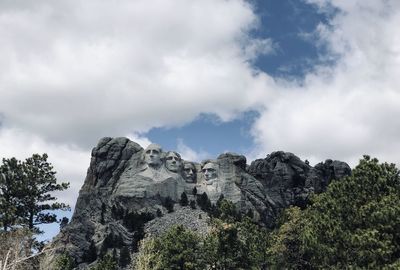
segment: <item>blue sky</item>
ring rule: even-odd
[[[305,2],[289,0],[285,1],[265,0],[261,1],[250,1],[259,21],[259,25],[249,33],[252,37],[273,40],[275,49],[273,53],[267,54],[261,54],[251,62],[253,69],[267,73],[274,77],[303,80],[306,73],[316,65],[321,63],[320,55],[324,53],[324,45],[317,45],[314,39],[307,39],[302,36],[307,34],[312,35],[319,24],[327,22],[328,14],[319,12],[318,8]],[[179,150],[179,144],[183,143],[195,151],[201,153],[201,157],[208,158],[215,157],[219,154],[228,151],[246,154],[251,152],[254,146],[253,138],[250,132],[251,127],[258,115],[257,111],[248,110],[229,122],[222,121],[214,114],[201,114],[188,124],[179,127],[159,128],[154,128],[142,135],[146,137],[153,142],[158,142],[167,149]],[[283,149],[289,151],[291,149]]]
[[[254,35],[259,37],[270,38],[278,44],[278,48],[274,54],[266,55],[262,55],[256,59],[254,63],[256,67],[265,72],[274,76],[280,76],[282,77],[291,76],[302,79],[307,72],[320,60],[318,55],[324,53],[323,47],[318,47],[314,39],[306,39],[302,36],[306,34],[312,35],[319,23],[327,23],[328,14],[323,14],[314,6],[302,1],[295,1],[291,0],[283,1],[278,1],[268,0],[266,1],[254,1],[255,11],[258,15],[261,21],[261,26],[254,31]]]
[[[44,0],[32,1],[0,1],[0,71],[0,157],[15,157],[23,159],[35,153],[48,153],[61,181],[71,181],[71,189],[57,196],[73,207],[90,161],[90,151],[102,136],[126,136],[145,146],[152,142],[160,144],[167,150],[178,150],[185,159],[198,160],[215,157],[227,150],[247,155],[248,162],[277,150],[290,151],[314,164],[329,158],[343,160],[354,166],[363,154],[369,154],[383,160],[400,164],[398,136],[400,132],[400,29],[400,2],[396,0],[381,1],[371,0],[284,0],[248,0],[168,0],[108,1],[92,0],[73,2],[66,0],[54,2]],[[52,226],[45,237],[54,234],[58,227]]]

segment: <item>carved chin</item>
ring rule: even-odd
[[[186,177],[185,181],[188,183],[194,183],[195,181],[194,177]]]
[[[216,178],[218,177],[215,176],[208,176],[210,177],[205,177],[206,181],[211,181],[215,179]]]
[[[176,172],[178,171],[178,167],[174,165],[169,165],[171,166],[167,166],[167,168],[169,171]]]
[[[160,165],[162,163],[155,161],[152,161],[148,162],[148,165],[154,167],[156,167]]]

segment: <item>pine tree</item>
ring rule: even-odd
[[[18,160],[14,158],[9,159],[3,159],[3,163],[0,167],[0,214],[0,223],[2,226],[4,231],[7,231],[12,228],[16,224],[22,223],[21,216],[23,212],[22,198],[23,194],[24,175],[23,172],[22,163]]]
[[[102,224],[104,224],[105,223],[104,216],[106,210],[106,206],[105,203],[102,203],[101,207],[100,222]]]
[[[57,199],[51,194],[55,191],[61,191],[66,189],[69,187],[69,183],[65,183],[57,184],[56,173],[53,169],[53,166],[47,161],[48,155],[46,154],[41,155],[35,154],[28,158],[22,163],[22,167],[24,176],[23,181],[21,201],[21,205],[19,213],[22,219],[22,223],[27,225],[29,229],[34,229],[39,232],[41,231],[36,226],[41,224],[57,222],[57,215],[53,213],[49,212],[49,210],[70,210],[67,204],[55,202],[49,203]]]
[[[97,258],[97,249],[93,240],[91,240],[90,245],[87,251],[86,250],[83,256],[83,260],[88,263],[94,262]]]
[[[51,210],[69,210],[69,207],[63,203],[53,202],[57,199],[53,196],[54,191],[61,191],[67,189],[70,184],[66,183],[57,184],[56,173],[52,166],[47,160],[47,154],[40,155],[35,154],[28,158],[23,163],[15,158],[7,159],[3,159],[3,163],[0,167],[0,213],[5,213],[0,215],[0,222],[4,231],[8,230],[16,225],[20,226],[24,226],[37,233],[41,232],[37,226],[41,224],[57,222],[57,215]]]
[[[167,209],[168,213],[170,213],[174,211],[174,202],[171,197],[167,196],[169,197],[166,197],[163,203],[163,206]]]
[[[130,264],[131,260],[131,255],[129,250],[128,247],[124,246],[121,250],[119,258],[119,266],[124,267]]]
[[[182,192],[181,197],[179,202],[181,206],[187,206],[188,204],[188,198],[185,192]]]
[[[225,199],[222,199],[219,204],[218,211],[219,209],[220,218],[225,221],[228,222],[240,221],[240,215],[236,208],[236,207],[232,202]]]
[[[118,268],[116,261],[114,260],[110,254],[107,254],[93,267],[90,268],[90,270],[117,270]]]
[[[399,171],[394,164],[381,163],[376,159],[371,159],[368,155],[364,157],[348,177],[332,182],[328,187],[326,192],[315,196],[312,201],[312,205],[302,211],[297,208],[286,210],[286,219],[277,232],[275,244],[271,248],[278,255],[274,259],[281,268],[292,268],[298,266],[319,269],[333,268],[338,269],[345,269],[350,267],[356,269],[395,269],[399,267],[400,241],[400,180]]]
[[[192,209],[196,209],[196,202],[194,200],[190,200],[190,206]]]
[[[225,223],[218,220],[214,220],[213,229],[211,233],[207,237],[205,241],[205,250],[207,263],[211,269],[249,269],[249,258],[245,257],[243,250],[243,245],[239,237],[238,228],[237,224],[231,223]]]
[[[212,205],[210,199],[209,199],[207,194],[204,192],[201,196],[197,198],[197,205],[204,211],[208,212],[211,208]]]
[[[204,262],[202,246],[201,245],[201,238],[196,234],[180,225],[174,226],[170,229],[156,241],[155,247],[158,252],[158,257],[160,268],[158,269],[185,269],[189,270],[202,269],[206,269]]]
[[[60,230],[61,230],[66,226],[68,225],[69,221],[70,220],[66,217],[64,217],[59,221],[60,223]]]
[[[56,262],[55,269],[53,270],[73,270],[73,269],[75,266],[75,262],[71,256],[70,256],[66,253],[63,254],[57,257]]]

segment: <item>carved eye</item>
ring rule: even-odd
[[[216,171],[216,170],[212,168],[207,168],[202,170],[204,174],[205,173],[207,172],[212,173]]]

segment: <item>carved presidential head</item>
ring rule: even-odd
[[[202,168],[202,172],[206,181],[209,181],[214,179],[218,177],[218,166],[216,163],[208,161],[208,162],[205,163]]]
[[[183,167],[183,173],[184,179],[185,179],[187,183],[192,183],[196,182],[196,169],[195,165],[191,162],[185,161]]]
[[[172,172],[177,172],[180,170],[182,163],[181,157],[179,153],[173,151],[169,151],[166,153],[165,160],[165,165],[168,170]]]
[[[155,168],[159,167],[162,163],[162,149],[160,145],[156,144],[150,144],[144,151],[143,158],[144,162],[149,166]]]

